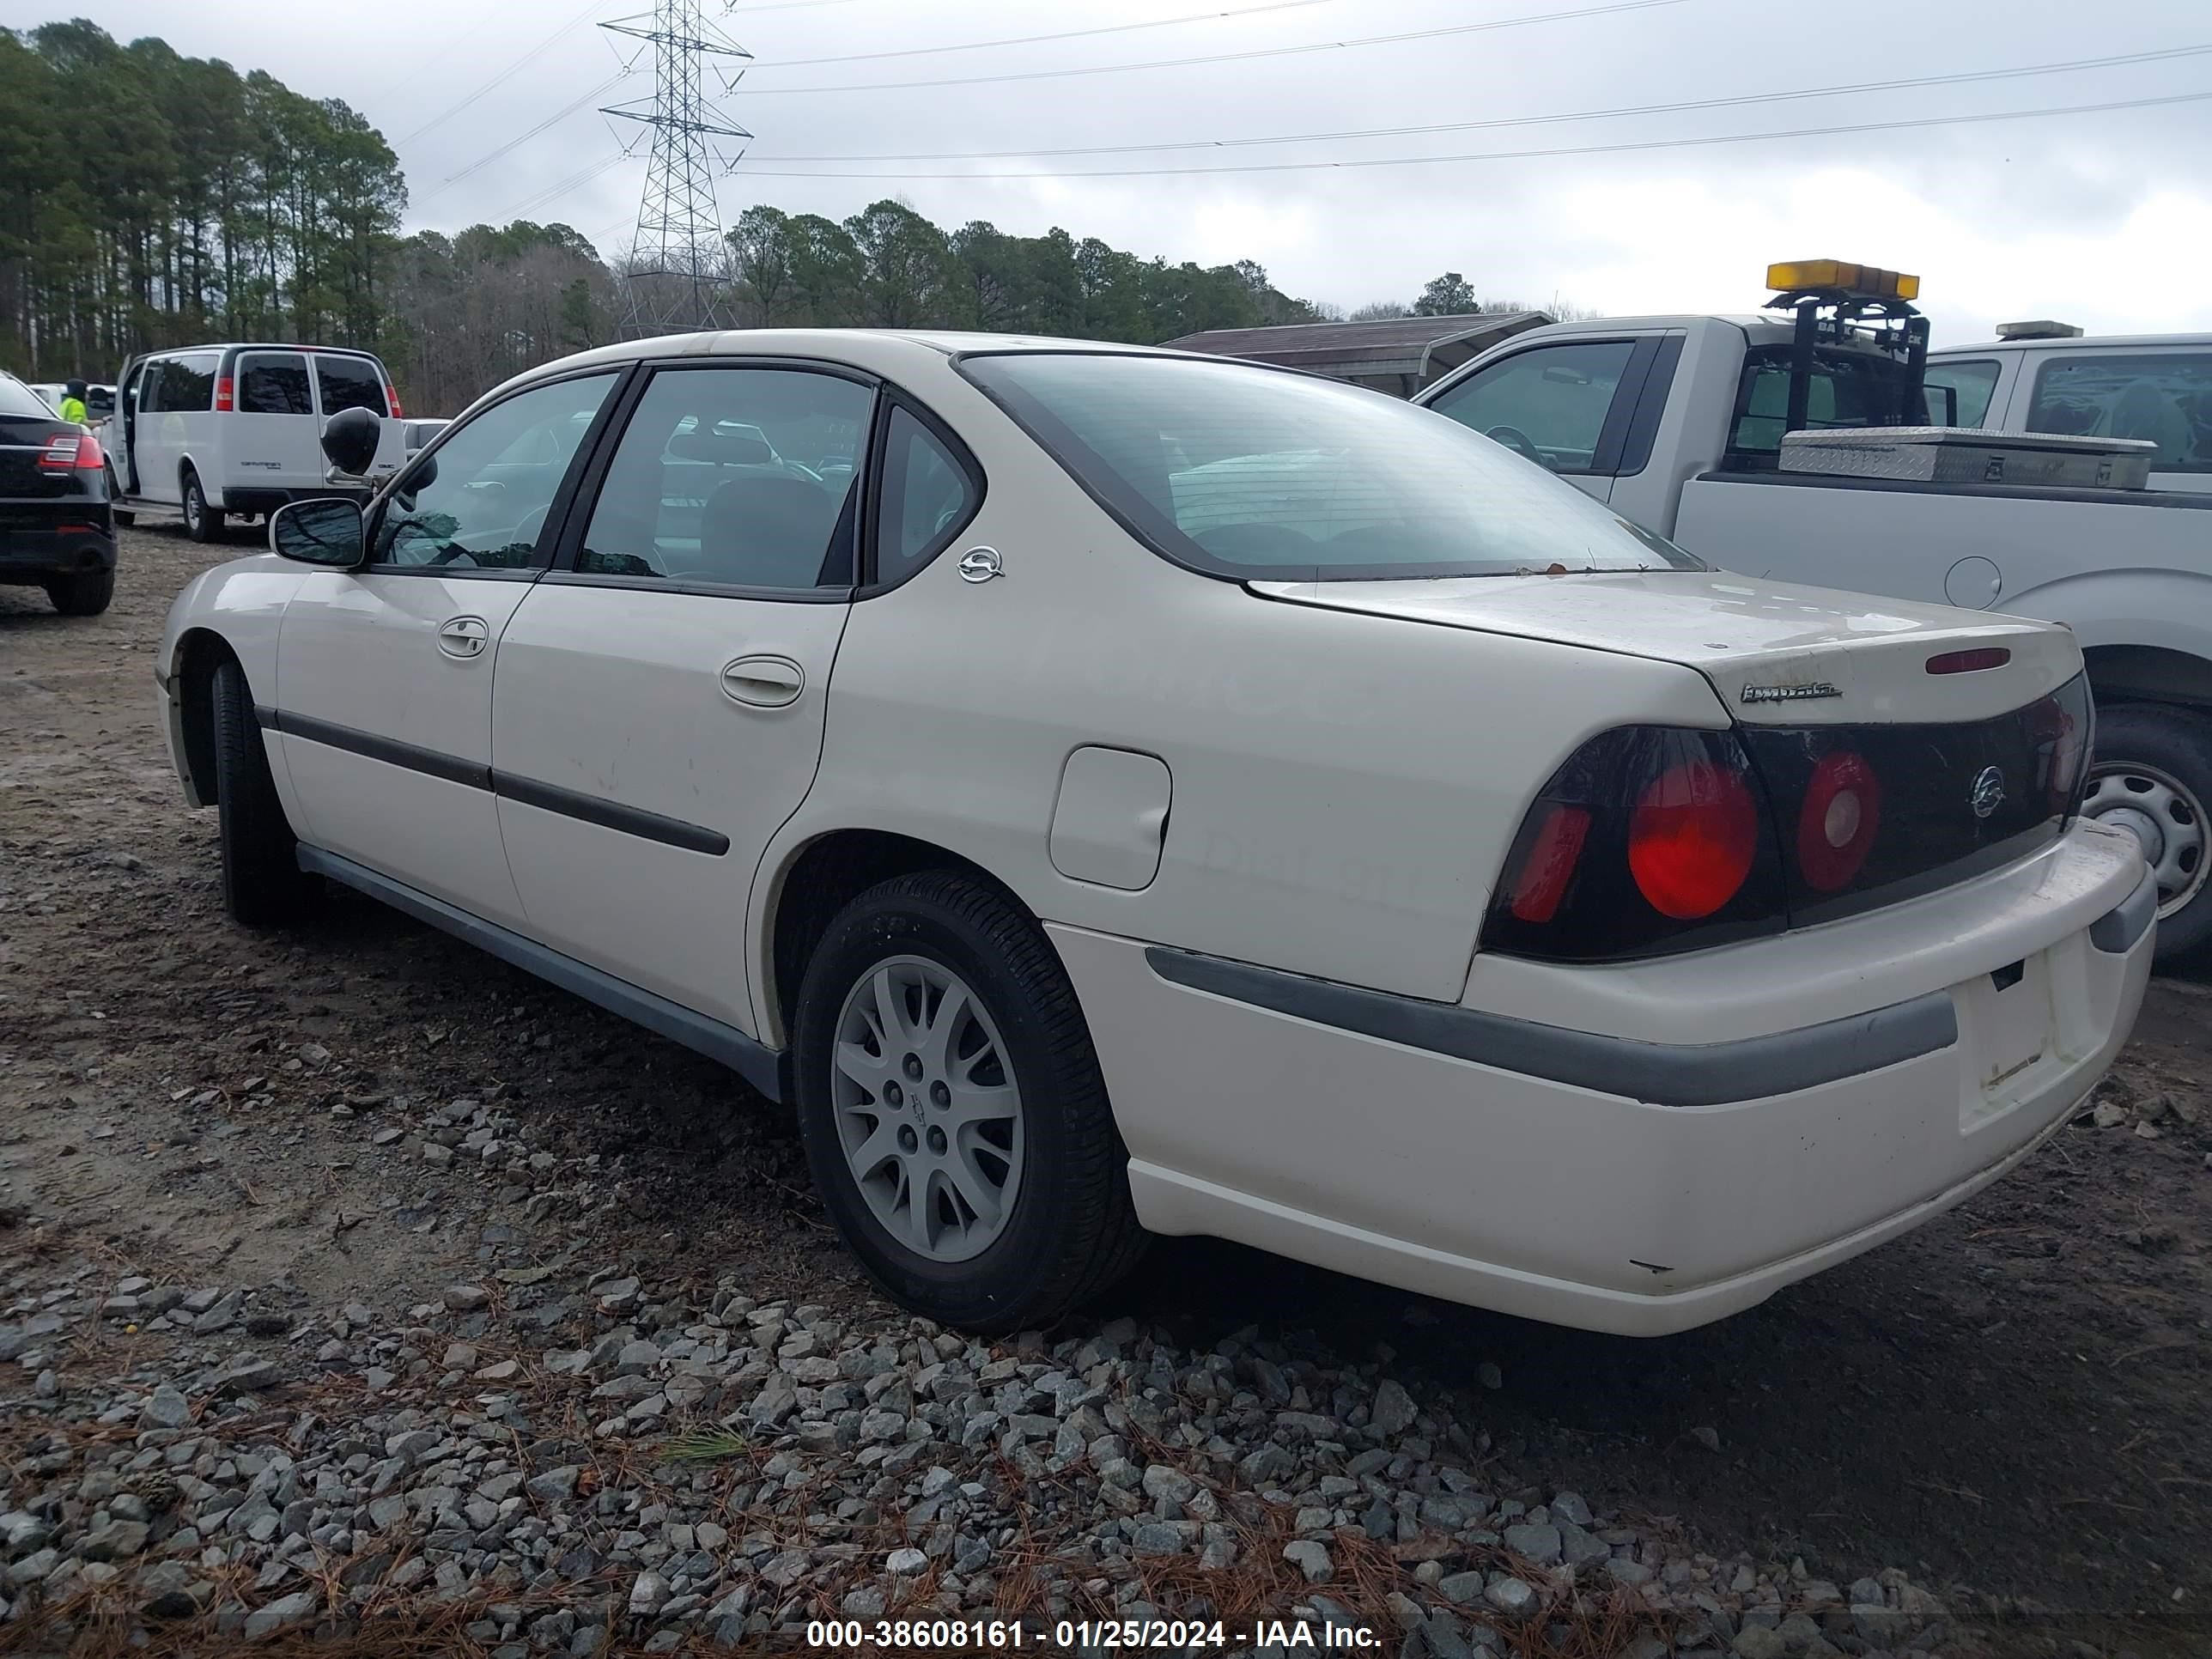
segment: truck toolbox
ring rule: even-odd
[[[2002,483],[2061,488],[2106,488],[2141,490],[2147,487],[2156,444],[2136,440],[1929,426],[1814,429],[1789,432],[1781,440],[1779,465],[1782,471],[1954,483]]]

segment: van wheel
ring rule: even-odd
[[[246,681],[234,660],[216,666],[211,687],[222,890],[226,912],[236,923],[262,928],[289,920],[305,908],[313,884],[297,867],[297,844],[276,795]]]
[[[2084,816],[2135,833],[2157,878],[2159,900],[2155,959],[2164,965],[2194,952],[2212,940],[2212,720],[2185,710],[2137,703],[2100,712],[2095,736],[2095,752],[2082,808]]]
[[[112,603],[115,577],[112,568],[59,578],[46,584],[46,590],[57,611],[64,616],[89,617],[103,613]]]
[[[939,1321],[988,1334],[1042,1326],[1104,1290],[1133,1267],[1146,1243],[1128,1194],[1127,1163],[1084,1016],[1054,952],[1034,921],[1000,893],[950,871],[900,876],[862,893],[831,921],[809,963],[798,1002],[794,1059],[800,1133],[814,1178],[833,1221],[872,1278],[897,1302]]]
[[[182,497],[183,518],[187,534],[193,542],[204,544],[219,538],[223,531],[225,514],[208,505],[202,486],[195,473],[188,471],[184,475]]]

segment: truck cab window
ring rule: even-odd
[[[1808,430],[1899,425],[1905,366],[1886,356],[1838,350],[1815,352],[1806,425]],[[1787,344],[1752,348],[1746,353],[1729,441],[1729,465],[1771,471],[1778,463],[1788,416],[1792,348]]]
[[[1538,347],[1508,357],[1479,371],[1435,399],[1429,407],[1559,472],[1590,471],[1620,385],[1636,349],[1632,340]]]
[[[2002,367],[1996,360],[1943,361],[1929,363],[1924,377],[1927,424],[1970,428],[1984,425]]]

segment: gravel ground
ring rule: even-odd
[[[33,592],[0,591],[0,1650],[217,1652],[241,1639],[335,1650],[574,1653],[766,1644],[816,1619],[1021,1614],[1045,1642],[1060,1618],[1218,1619],[1226,1648],[1260,1647],[1267,1619],[1370,1628],[1406,1653],[2187,1655],[2212,1649],[2212,1435],[2206,1431],[2212,1233],[2211,1002],[2200,985],[2165,983],[2097,1109],[2035,1164],[1952,1217],[1708,1331],[1646,1343],[1573,1334],[1408,1298],[1206,1242],[1168,1242],[1114,1302],[1057,1329],[989,1346],[915,1322],[873,1297],[824,1228],[788,1125],[714,1066],[369,905],[342,901],[302,933],[255,939],[218,918],[211,816],[183,811],[151,716],[150,652],[170,596],[216,553],[156,528],[128,535],[116,609],[86,622],[55,618]]]

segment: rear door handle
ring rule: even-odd
[[[438,630],[438,647],[446,654],[457,659],[470,659],[481,655],[489,641],[489,629],[483,619],[473,617],[462,617],[448,620]]]
[[[723,668],[720,679],[724,694],[739,703],[758,708],[781,708],[796,702],[805,688],[805,672],[800,665],[787,658],[769,654],[755,654],[735,659]]]

